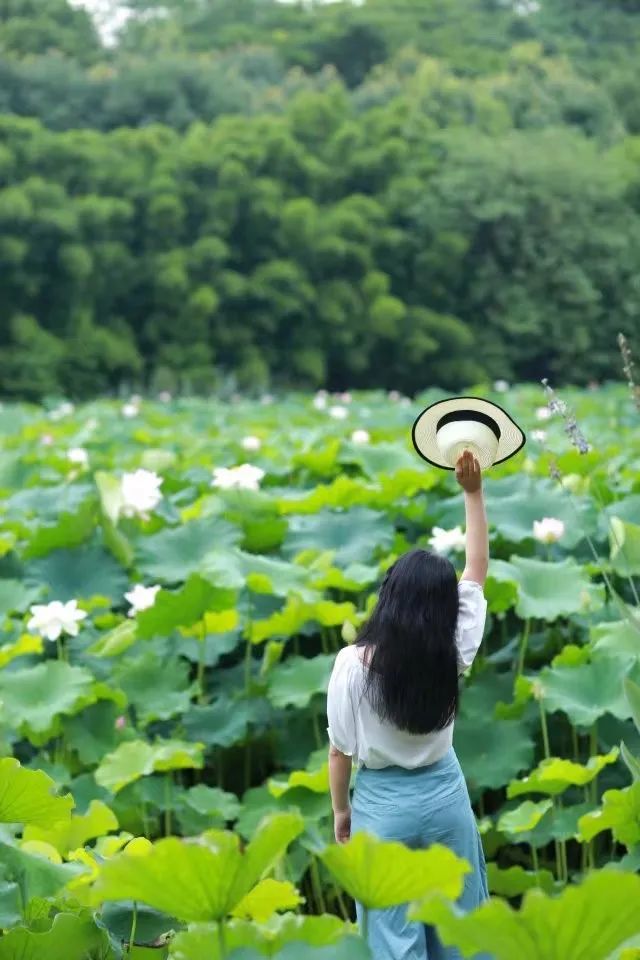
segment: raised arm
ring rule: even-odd
[[[483,586],[487,576],[489,557],[488,528],[483,495],[481,470],[478,462],[469,451],[465,451],[456,463],[456,479],[464,491],[466,523],[466,551],[465,566],[461,579],[474,581]]]

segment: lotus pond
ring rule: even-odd
[[[470,957],[480,950],[500,960],[629,960],[640,953],[640,415],[623,386],[562,393],[588,444],[577,448],[568,415],[533,385],[490,396],[505,404],[530,437],[523,453],[484,478],[493,557],[486,589],[490,612],[482,651],[466,677],[455,740],[483,837],[493,898],[466,918],[454,909],[466,865],[443,847],[417,852],[362,836],[341,847],[334,845],[328,785],[325,694],[335,652],[353,637],[372,604],[381,575],[394,556],[416,544],[434,544],[462,568],[463,500],[452,476],[423,464],[411,448],[410,429],[417,412],[441,395],[431,391],[413,400],[373,393],[338,397],[299,395],[259,401],[147,400],[1,409],[0,674],[0,960],[77,960],[110,958],[364,960],[369,951],[352,923],[354,895],[371,908],[409,901],[412,916],[437,924],[442,938]]]

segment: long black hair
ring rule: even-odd
[[[420,549],[414,549],[401,556],[386,573],[373,613],[358,633],[357,646],[366,647],[365,661],[368,666],[364,694],[377,714],[400,729],[415,734],[424,734],[445,728],[456,716],[459,700],[457,655],[455,637],[458,609],[457,577],[453,565],[443,556]]]

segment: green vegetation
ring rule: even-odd
[[[523,455],[486,474],[492,558],[486,589],[490,613],[483,648],[465,681],[455,741],[479,820],[493,899],[462,919],[451,909],[468,867],[443,847],[419,853],[361,836],[342,847],[334,846],[328,785],[325,694],[334,654],[368,614],[381,575],[396,554],[460,524],[464,506],[452,475],[425,467],[410,448],[410,426],[421,405],[439,397],[432,391],[411,402],[379,392],[341,398],[293,394],[280,401],[99,401],[79,407],[8,406],[0,410],[2,517],[0,529],[0,743],[0,959],[68,960],[277,958],[287,960],[366,960],[368,950],[351,923],[353,895],[372,908],[402,902],[469,955],[482,948],[498,960],[632,960],[640,939],[640,695],[638,410],[622,387],[565,394],[592,449],[582,455],[568,444],[562,417],[542,406],[542,391],[529,387],[508,392],[508,407],[530,435]]]
[[[35,400],[61,392],[80,398],[128,388],[192,392],[297,387],[423,389],[428,383],[446,388],[498,377],[528,380],[550,373],[556,381],[581,383],[613,376],[617,329],[633,332],[640,310],[636,265],[640,257],[639,86],[640,16],[636,3],[545,0],[539,10],[487,0],[371,0],[365,4],[285,5],[269,0],[141,2],[115,48],[103,48],[87,14],[61,0],[5,0],[0,6],[0,384],[6,397]]]

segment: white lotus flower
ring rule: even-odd
[[[534,538],[543,543],[550,544],[558,541],[564,535],[565,529],[565,525],[563,521],[557,518],[550,518],[546,517],[541,520],[533,522],[533,534]]]
[[[130,608],[128,612],[128,617],[133,617],[138,613],[150,608],[154,605],[157,593],[161,589],[159,585],[155,585],[148,587],[137,583],[132,590],[124,594],[125,598],[130,603]]]
[[[264,394],[260,399],[261,405],[266,406],[270,405],[274,402],[274,398],[272,394]]]
[[[28,623],[28,629],[41,635],[51,641],[55,641],[64,633],[74,637],[78,635],[80,622],[88,616],[84,610],[79,609],[76,599],[64,603],[57,601],[53,601],[45,605],[34,605],[30,607],[31,618]]]
[[[316,410],[322,410],[326,409],[327,405],[327,395],[325,391],[318,391],[314,397],[313,401],[313,405]]]
[[[162,498],[160,487],[163,481],[155,472],[139,469],[132,473],[125,473],[122,478],[121,483],[122,511],[123,515],[128,517],[139,516],[146,519],[150,512],[158,505]]]
[[[493,387],[495,392],[502,393],[506,393],[509,389],[509,382],[503,379],[499,379],[494,382]]]
[[[158,395],[158,400],[163,403],[169,403],[172,399],[172,395],[169,391],[163,390]]]
[[[537,421],[546,421],[550,419],[552,415],[551,409],[547,406],[541,406],[536,409],[535,414]]]
[[[230,468],[223,467],[214,469],[213,475],[212,486],[221,489],[233,489],[258,490],[261,482],[265,475],[263,470],[255,466],[248,464],[243,465]]]
[[[67,451],[67,459],[72,463],[87,466],[89,461],[89,457],[87,452],[84,448],[79,447],[75,448],[72,448]]]
[[[348,411],[346,407],[339,405],[335,405],[329,408],[328,412],[331,417],[337,420],[342,420],[346,419],[348,415]]]
[[[50,434],[46,433],[41,436],[41,441],[42,445],[47,446],[51,446],[54,441],[54,437]]]
[[[367,430],[362,429],[358,429],[353,432],[351,436],[351,441],[355,444],[368,444],[370,441],[370,435]]]
[[[451,551],[460,551],[465,549],[466,541],[465,533],[459,525],[449,531],[439,527],[434,527],[432,531],[432,535],[429,540],[429,545],[437,552],[445,553]]]
[[[124,404],[121,410],[122,416],[126,418],[132,418],[137,416],[140,412],[138,404],[132,401]]]
[[[337,394],[337,399],[339,399],[342,403],[347,404],[351,403],[352,399],[352,395],[349,391]]]
[[[256,451],[260,449],[262,445],[262,443],[259,437],[251,435],[242,438],[241,444],[244,449],[248,451]]]
[[[531,435],[533,440],[539,443],[543,443],[546,441],[547,435],[546,431],[541,429],[537,429],[532,431]]]
[[[400,392],[396,390],[393,390],[389,391],[388,396],[389,400],[393,402],[396,402],[400,400],[401,396]]]

